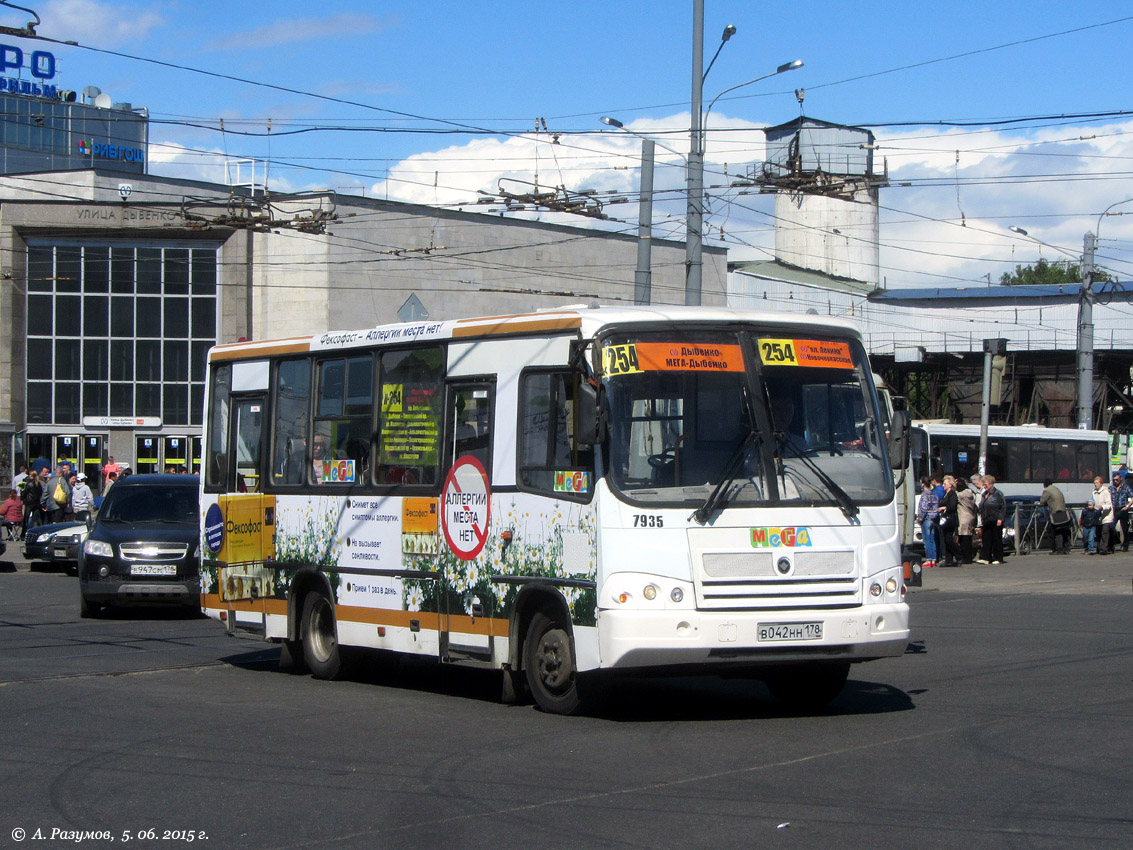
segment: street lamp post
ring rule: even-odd
[[[702,288],[703,208],[703,173],[706,142],[704,132],[707,114],[702,114],[703,84],[722,47],[737,30],[733,25],[726,26],[721,38],[721,42],[706,71],[703,65],[703,0],[694,0],[692,85],[690,132],[690,151],[687,170],[686,257],[685,305],[700,305]],[[724,94],[783,72],[802,67],[802,61],[794,61],[780,66],[773,72],[726,89],[710,101],[709,109]]]
[[[1076,419],[1077,429],[1088,430],[1094,426],[1093,405],[1094,375],[1094,327],[1092,314],[1095,295],[1093,288],[1095,273],[1094,257],[1102,220],[1116,206],[1133,202],[1133,198],[1112,203],[1099,215],[1094,232],[1085,233],[1080,267],[1082,280],[1080,291],[1077,330],[1076,355],[1077,386]],[[1012,225],[1008,230],[1060,251],[1067,252],[1032,236],[1023,228]]]
[[[639,218],[637,263],[635,274],[634,303],[640,305],[651,303],[651,264],[652,212],[654,176],[654,149],[657,144],[654,140],[626,128],[621,121],[609,116],[602,116],[600,122],[640,138],[642,142],[642,158],[639,194]],[[664,145],[659,146],[682,159],[684,155]]]
[[[703,64],[703,0],[694,0],[693,7],[692,84],[690,126],[690,151],[686,176],[687,207],[686,212],[686,272],[685,305],[701,305],[702,273],[703,176],[703,152],[700,144],[701,134],[701,110],[705,72]]]

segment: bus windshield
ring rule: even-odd
[[[602,340],[602,360],[610,411],[609,469],[611,485],[631,503],[702,506],[707,499],[732,506],[790,504],[851,506],[883,503],[892,498],[892,480],[886,464],[880,418],[869,378],[870,367],[861,346],[851,339],[807,334],[804,340],[778,329],[773,333],[684,329],[613,334]]]

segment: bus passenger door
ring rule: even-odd
[[[225,534],[217,559],[225,564],[218,577],[220,597],[229,609],[228,628],[263,633],[265,628],[264,599],[274,594],[275,571],[265,570],[264,561],[274,558],[274,533],[275,497],[262,494],[265,424],[265,396],[233,397],[230,439],[232,464],[229,470],[228,494],[220,496],[219,505],[225,519]]]
[[[491,536],[490,527],[482,527],[470,520],[465,539],[456,538],[454,529],[448,530],[456,542],[450,548],[455,559],[455,569],[443,572],[440,614],[440,654],[442,660],[477,664],[490,663],[492,658],[490,561],[483,553]],[[444,489],[470,496],[481,487],[490,500],[494,382],[480,380],[449,384],[446,401],[445,468],[449,474]],[[486,474],[486,480],[477,474],[477,464]]]

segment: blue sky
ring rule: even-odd
[[[607,113],[686,151],[691,67],[692,0],[548,3],[435,0],[326,4],[103,0],[24,1],[41,16],[40,34],[83,46],[44,45],[59,57],[58,86],[78,90],[94,83],[113,97],[151,110],[151,170],[172,176],[222,180],[224,158],[254,157],[268,162],[268,182],[277,192],[326,187],[424,203],[458,205],[510,178],[513,188],[528,182],[630,194],[636,189],[639,141],[597,123]],[[1096,2],[1049,2],[858,3],[705,1],[705,61],[712,57],[725,24],[738,27],[709,74],[704,98],[798,58],[805,67],[741,90],[715,104],[710,126],[730,130],[710,136],[707,183],[722,186],[763,155],[761,128],[799,115],[794,89],[804,88],[806,115],[875,129],[895,186],[882,191],[882,275],[889,287],[974,285],[1039,256],[1039,247],[1006,231],[1011,223],[1073,254],[1106,206],[1133,197],[1133,91],[1125,57],[1133,38],[1133,5]],[[737,257],[766,257],[771,233],[767,199],[738,198],[721,188],[710,203],[709,234]],[[681,160],[659,152],[657,232],[682,239]],[[1102,220],[1100,259],[1122,278],[1132,277],[1133,210]],[[142,61],[132,56],[277,86],[272,88]],[[637,217],[633,204],[606,209],[631,229]],[[27,14],[0,9],[0,23],[20,26]],[[1125,110],[1128,116],[1077,117]]]

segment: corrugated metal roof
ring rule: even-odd
[[[1058,285],[1008,286],[997,285],[989,287],[878,289],[870,297],[872,301],[902,303],[910,306],[919,305],[931,307],[942,301],[954,302],[963,301],[973,306],[1007,303],[1026,303],[1033,306],[1035,302],[1060,303],[1072,303],[1080,299],[1081,283],[1067,283]],[[1104,298],[1114,297],[1122,301],[1133,299],[1133,284],[1124,282],[1109,282],[1094,286],[1095,295]]]
[[[861,281],[829,275],[822,272],[805,269],[774,260],[740,261],[729,264],[729,271],[736,271],[758,278],[837,292],[849,293],[866,296],[876,291],[874,285]]]

